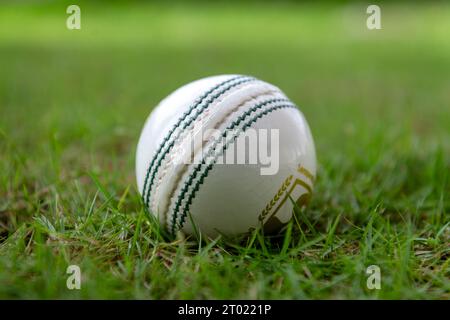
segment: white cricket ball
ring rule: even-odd
[[[313,139],[307,122],[297,106],[277,87],[252,77],[239,75],[219,75],[194,81],[180,88],[161,101],[148,118],[142,131],[137,148],[136,161],[137,184],[145,205],[173,235],[179,230],[191,235],[197,230],[203,234],[212,237],[222,234],[231,236],[245,233],[261,226],[265,232],[276,232],[291,219],[295,202],[300,206],[305,206],[311,195],[316,173],[316,157]]]

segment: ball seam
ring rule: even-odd
[[[218,84],[201,95],[179,119],[166,136],[161,143],[158,149],[154,155],[148,167],[142,193],[143,202],[147,208],[148,205],[151,191],[155,176],[158,171],[162,161],[164,160],[166,156],[173,146],[173,144],[177,137],[172,137],[175,132],[195,109],[199,106],[215,91],[228,84],[230,84],[224,88],[217,94],[204,105],[203,109],[194,116],[187,124],[188,125],[200,115],[202,111],[208,108],[208,106],[224,93],[236,86],[242,83],[256,80],[255,78],[243,76],[237,76]],[[172,141],[163,153],[161,153],[169,140],[173,139]],[[149,174],[153,171],[151,178]],[[183,126],[187,126],[185,122]],[[160,160],[156,163],[155,163],[158,159]],[[233,81],[237,81],[234,84]]]
[[[280,92],[272,88],[271,89],[267,88],[266,91],[262,92],[255,96],[251,96],[242,101],[226,114],[221,121],[217,122],[214,126],[214,130],[220,128],[227,119],[232,116],[238,112],[240,108],[251,102],[253,102],[257,99],[266,96],[274,95]],[[188,166],[186,166],[183,171],[184,172],[179,173],[177,180],[175,181],[167,199],[168,199],[166,206],[163,211],[166,212],[170,212],[171,203],[177,188],[178,188],[179,183],[187,170],[188,170]],[[286,98],[272,98],[273,101],[283,101],[287,102],[290,101]],[[171,225],[170,217],[166,214],[165,219],[167,225]],[[194,156],[196,154],[191,154]]]
[[[237,134],[234,134],[232,138],[223,146],[221,151],[215,155],[214,161],[207,165],[204,159],[203,159],[201,164],[197,165],[193,172],[190,175],[179,195],[173,213],[171,229],[171,233],[175,235],[175,230],[177,223],[178,210],[182,201],[185,197],[189,187],[190,187],[197,175],[202,168],[202,166],[206,166],[198,181],[196,182],[188,196],[178,224],[180,230],[183,226],[193,200],[195,199],[195,195],[199,191],[199,187],[212,169],[216,160],[238,136],[251,126],[256,121],[266,115],[274,111],[285,108],[292,108],[298,110],[296,106],[292,103],[277,105],[269,107],[247,119],[251,114],[260,110],[266,105],[275,102],[270,99],[255,106],[248,110],[229,125],[226,130],[233,130],[237,126],[247,120]],[[215,151],[215,145],[210,150]],[[226,131],[222,135],[222,136],[226,135]]]

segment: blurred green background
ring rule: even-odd
[[[105,245],[99,236],[101,223],[85,234],[68,235],[69,225],[75,229],[78,222],[67,216],[82,216],[97,188],[88,175],[95,175],[108,191],[118,198],[130,190],[132,197],[120,211],[132,215],[141,209],[134,178],[134,153],[141,128],[153,107],[170,92],[189,81],[216,74],[233,73],[252,75],[279,86],[302,110],[309,122],[315,139],[319,164],[319,179],[311,214],[326,229],[328,216],[333,218],[340,212],[355,225],[363,224],[370,210],[378,206],[400,216],[417,218],[417,236],[429,237],[432,228],[436,234],[449,219],[450,119],[450,2],[381,2],[382,30],[367,30],[367,2],[230,2],[185,2],[161,3],[76,1],[81,9],[81,30],[67,30],[66,25],[68,1],[19,1],[0,4],[0,297],[63,297],[69,294],[64,288],[55,289],[51,274],[64,278],[65,261],[95,258],[95,252],[70,249],[70,239],[101,250]],[[272,297],[270,293],[246,294],[247,289],[223,292],[206,281],[190,294],[164,290],[176,286],[176,282],[163,284],[156,291],[109,289],[104,278],[103,284],[82,293],[80,297]],[[304,291],[304,296],[280,289],[279,297],[363,297],[369,294],[354,289],[335,292],[327,287],[322,291]],[[30,248],[36,230],[40,230],[43,244],[55,242],[68,249],[59,264],[60,249],[52,249],[44,263]],[[392,281],[391,293],[381,293],[381,297],[409,297],[422,297],[426,289],[413,291],[414,275],[401,284]],[[120,253],[100,260],[111,277],[122,272],[123,257]],[[442,282],[443,273],[433,277],[434,297],[448,296],[448,282]],[[437,264],[448,271],[448,248]],[[135,280],[126,278],[132,288]],[[115,283],[110,288],[123,287]]]

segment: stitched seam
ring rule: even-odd
[[[146,179],[145,177],[142,195],[144,203],[147,207],[154,178],[160,164],[172,147],[174,140],[169,146],[164,152],[161,159],[156,163],[156,167],[154,167],[155,163],[161,155],[161,153],[166,144],[172,137],[172,136],[184,121],[188,119],[184,125],[185,127],[195,120],[196,115],[197,116],[205,109],[218,97],[235,86],[236,86],[242,83],[257,80],[254,78],[239,76],[227,80],[215,86],[196,99],[187,111],[186,111],[172,128],[161,143],[157,151],[153,157],[147,170]],[[201,110],[197,111],[191,119],[187,117],[199,106],[201,106],[204,101],[208,101]],[[228,84],[222,91],[208,100],[206,100],[211,94]],[[153,173],[149,182],[149,178],[151,171]],[[177,139],[176,134],[175,136],[173,140]],[[236,80],[236,84],[232,82]],[[146,193],[147,186],[148,188]]]
[[[180,209],[181,203],[185,196],[191,184],[196,177],[199,170],[201,170],[201,165],[207,164],[206,163],[204,158],[201,163],[196,166],[193,171],[188,178],[180,192],[177,199],[172,215],[172,219],[171,228],[173,234],[174,232],[174,228],[177,220],[178,210]],[[222,134],[223,138],[225,133],[225,136],[227,131],[234,127],[243,121],[246,117],[259,108],[271,103],[277,102],[277,99],[270,99],[259,103],[245,111],[243,114],[236,119],[226,128]],[[213,152],[214,152],[217,145],[217,142],[212,145],[208,151],[208,155]]]
[[[203,184],[204,180],[208,175],[209,172],[211,171],[218,156],[223,153],[231,143],[238,137],[240,133],[244,132],[252,123],[256,121],[263,116],[278,109],[285,108],[296,108],[295,106],[289,105],[282,105],[270,108],[269,108],[255,116],[246,124],[243,127],[238,134],[234,136],[234,137],[223,146],[221,153],[216,154],[215,158],[212,163],[206,166],[205,171],[201,174],[200,178],[196,183],[194,187],[189,195],[184,209],[180,219],[179,228],[182,228],[184,224],[186,216],[195,197],[195,195],[199,190],[200,185]],[[172,233],[174,233],[175,224],[172,224]],[[201,163],[204,165],[207,163]],[[194,177],[195,178],[197,174],[195,174]]]
[[[231,139],[229,139],[220,152],[216,152],[215,157],[210,164],[206,166],[205,170],[201,175],[187,199],[186,204],[180,219],[179,228],[183,226],[188,212],[196,193],[211,169],[212,169],[214,164],[217,159],[235,139],[256,121],[269,113],[281,108],[291,108],[298,109],[294,104],[283,104],[270,107],[255,115],[246,123],[243,126]],[[171,231],[173,235],[175,232],[176,222],[179,208],[184,198],[189,187],[196,177],[199,171],[206,163],[204,159],[203,159],[201,164],[197,165],[193,172],[189,177],[188,180],[178,196],[177,202],[173,213]],[[254,112],[258,111],[266,105],[275,102],[271,100],[268,100],[257,105],[248,110],[231,124],[227,128],[222,135],[222,137],[226,137],[227,130],[232,130],[244,121]],[[216,144],[210,150],[208,153],[215,151]]]
[[[231,110],[227,114],[223,116],[222,120],[216,123],[213,129],[217,130],[230,116],[238,112],[241,107],[248,103],[264,96],[268,96],[280,92],[277,90],[271,89],[267,89],[267,90],[257,95],[251,96],[245,100],[241,102]],[[169,195],[167,203],[165,209],[164,207],[164,212],[168,212],[170,208],[171,202],[180,181],[190,166],[184,166],[183,170],[179,174],[177,179],[173,186]],[[283,101],[287,102],[290,100],[284,99],[274,99],[272,100]],[[193,155],[195,158],[195,150],[191,150],[191,159]],[[166,215],[165,219],[168,219],[167,214]]]
[[[237,76],[227,80],[215,86],[206,92],[194,101],[187,111],[183,113],[183,114],[177,122],[172,128],[163,140],[158,148],[149,165],[144,183],[143,191],[142,195],[144,202],[144,204],[148,205],[148,200],[153,180],[148,181],[151,172],[153,172],[152,179],[154,179],[155,172],[158,169],[153,167],[160,156],[162,151],[166,144],[182,123],[210,94],[219,88],[225,85],[241,78],[241,76]],[[146,198],[146,191],[148,185],[148,194]],[[157,166],[160,164],[158,162]]]
[[[238,85],[232,88],[235,90],[225,92],[221,97],[214,101],[210,104],[209,108],[205,109],[204,112],[189,125],[189,128],[184,129],[181,133],[177,138],[181,142],[190,132],[189,130],[193,127],[195,127],[195,123],[202,122],[205,118],[209,116],[209,111],[213,106],[212,104],[216,105],[220,103],[237,90],[240,89],[248,83],[248,82],[242,82]],[[157,195],[161,185],[161,181],[163,180],[167,173],[173,160],[170,156],[164,166],[159,168],[161,173],[159,177],[155,176],[157,179],[154,183],[154,187],[152,188],[153,194]],[[150,208],[153,208],[157,199],[155,197],[151,197],[148,204]],[[167,221],[167,210],[168,206],[163,210],[163,221]],[[172,196],[172,192],[168,198],[168,205],[170,205],[170,200]],[[175,142],[171,148],[172,150],[175,146]],[[276,92],[274,91],[270,91],[271,93]]]

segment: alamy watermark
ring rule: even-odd
[[[66,281],[66,285],[69,290],[75,290],[73,289],[80,290],[81,288],[81,270],[79,266],[75,265],[71,265],[67,267],[66,273],[70,275],[67,279]]]
[[[67,29],[72,30],[77,30],[81,29],[81,10],[79,6],[77,5],[69,5],[66,10],[66,13],[70,15],[69,16],[66,21],[66,25]]]
[[[81,30],[81,10],[78,5],[72,4],[67,7],[66,12],[69,15],[66,21],[66,25],[67,29],[72,30]],[[369,16],[366,21],[366,25],[369,30],[377,30],[381,29],[381,8],[377,5],[372,4],[367,7],[366,12]]]
[[[381,10],[379,6],[377,5],[369,5],[366,10],[366,13],[371,15],[367,18],[366,25],[369,30],[381,29]]]
[[[381,288],[381,270],[379,266],[375,265],[370,265],[366,270],[366,274],[370,276],[367,278],[366,285],[369,290],[375,290],[373,289],[380,290]]]
[[[186,130],[182,135],[181,142],[174,144],[172,152],[168,156],[171,162],[176,165],[183,164],[202,164],[207,165],[212,164],[216,165],[225,164],[237,164],[260,165],[260,175],[274,175],[279,172],[280,162],[280,134],[279,129],[263,129],[247,128],[245,131],[241,129],[227,130],[223,131],[216,129],[203,129],[203,125],[199,124],[192,130]]]

